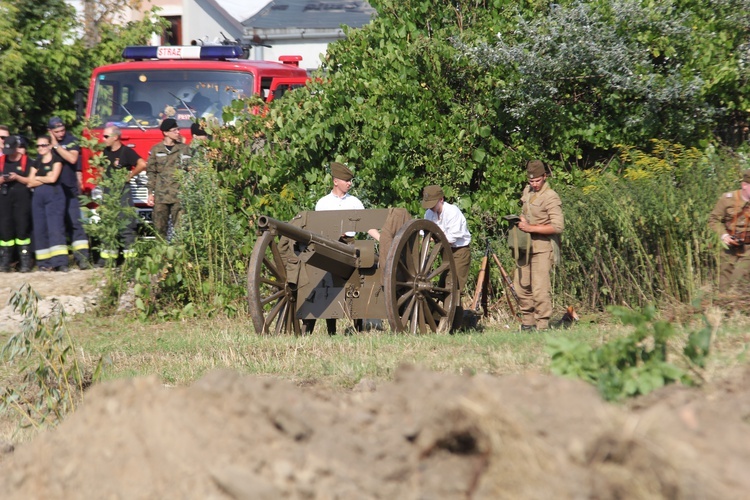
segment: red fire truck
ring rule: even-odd
[[[302,86],[308,81],[307,72],[298,66],[302,56],[280,56],[280,62],[260,61],[241,59],[243,51],[240,45],[185,46],[128,46],[123,52],[124,62],[98,67],[93,71],[83,114],[88,123],[94,126],[87,132],[94,137],[101,137],[104,126],[115,125],[121,129],[123,145],[133,148],[145,160],[152,146],[164,138],[158,127],[162,120],[169,117],[176,119],[186,142],[190,140],[189,126],[197,119],[210,117],[222,123],[222,108],[235,99],[257,95],[269,101],[290,89]],[[135,204],[144,212],[151,212],[146,207],[146,177],[144,172],[131,182]],[[89,166],[91,152],[84,149],[82,156],[84,191],[89,193],[95,186],[95,176]],[[148,219],[150,214],[142,213]]]

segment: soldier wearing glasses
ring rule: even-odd
[[[3,155],[4,142],[10,135],[9,127],[6,125],[0,125],[0,156],[4,156]]]
[[[172,219],[172,227],[177,228],[181,211],[180,201],[178,196],[179,188],[179,182],[175,172],[180,169],[187,169],[191,160],[192,154],[190,147],[183,143],[177,121],[171,118],[167,118],[161,123],[160,128],[164,137],[163,141],[154,145],[150,151],[146,169],[148,178],[149,199],[147,203],[153,207],[153,220],[155,228],[158,234],[167,240],[168,234],[169,220]]]
[[[90,268],[89,259],[89,242],[81,221],[82,217],[79,198],[82,188],[82,179],[79,142],[77,138],[67,131],[64,123],[60,117],[52,117],[48,122],[47,126],[50,138],[51,152],[62,163],[62,170],[60,174],[59,182],[65,196],[65,205],[64,209],[66,237],[70,240],[70,245],[73,251],[74,257],[80,269],[86,269]]]

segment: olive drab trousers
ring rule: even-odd
[[[722,251],[720,262],[719,291],[723,293],[729,292],[733,285],[747,279],[750,275],[750,249],[745,246],[737,248],[732,248]]]
[[[403,225],[413,219],[407,210],[402,208],[391,208],[385,221],[382,228],[380,228],[379,253],[379,266],[384,266],[392,245],[393,239]]]
[[[179,219],[182,211],[180,202],[176,202],[174,203],[155,203],[153,209],[153,220],[155,231],[165,239],[169,239],[169,221],[171,216],[173,230],[177,229],[179,223]]]
[[[548,328],[550,318],[552,314],[552,303],[550,274],[554,263],[554,251],[532,253],[527,260],[525,254],[521,255],[517,261],[514,279],[514,284],[519,298],[520,310],[522,314],[522,325],[526,327],[535,327],[540,330]]]

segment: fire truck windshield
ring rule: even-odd
[[[102,126],[110,124],[123,128],[157,128],[162,120],[169,117],[176,119],[180,127],[190,127],[194,118],[213,118],[222,123],[222,108],[235,99],[252,95],[253,75],[245,72],[210,70],[170,70],[116,71],[99,74],[95,83],[93,107],[90,118],[93,124]]]

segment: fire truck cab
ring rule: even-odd
[[[90,125],[87,135],[101,138],[103,128],[110,125],[120,127],[123,145],[134,148],[141,158],[147,159],[151,147],[163,139],[159,126],[162,120],[170,117],[176,119],[186,144],[191,138],[189,130],[192,123],[201,118],[208,118],[222,124],[222,108],[235,99],[257,95],[269,102],[287,90],[305,85],[309,78],[305,70],[299,67],[300,56],[280,56],[280,62],[260,61],[241,59],[243,47],[236,45],[190,46],[135,46],[124,48],[123,55],[124,62],[98,67],[93,71],[84,112],[84,117]],[[145,210],[147,194],[146,185],[147,180],[144,172],[130,183],[135,204]],[[84,148],[82,152],[82,167],[84,191],[88,193],[95,187],[96,176],[88,164],[92,153]]]

